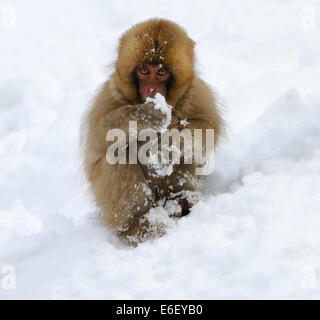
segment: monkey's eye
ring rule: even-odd
[[[159,69],[157,73],[159,74],[157,75],[163,76],[167,74],[167,70],[163,68],[162,68],[160,69]]]
[[[142,66],[139,68],[139,72],[144,75],[150,74],[149,73],[149,71],[147,67],[146,66]]]

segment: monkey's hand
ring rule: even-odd
[[[189,214],[190,212],[191,207],[192,209],[192,205],[187,199],[181,198],[178,202],[181,208],[181,212],[180,212],[174,215],[177,217],[181,217]]]
[[[149,129],[157,130],[158,131],[163,125],[163,124],[166,120],[166,114],[164,113],[159,109],[155,109],[153,101],[148,103],[131,106],[129,106],[129,112],[128,117],[130,121],[137,121],[138,130]]]
[[[151,103],[132,105],[125,105],[117,108],[109,112],[108,117],[101,119],[101,124],[98,123],[96,127],[102,127],[106,130],[114,129],[115,128],[123,130],[127,135],[129,130],[129,121],[136,121],[138,131],[145,129],[150,129],[158,132],[162,125],[166,119],[166,114],[157,109],[154,108],[154,103],[150,102]]]

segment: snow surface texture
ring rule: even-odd
[[[8,1],[16,10],[16,28],[7,28],[2,10],[0,18],[0,163],[0,298],[110,298],[114,299],[251,298],[320,298],[320,136],[319,55],[320,9],[318,1],[308,1],[307,7],[301,7],[301,1],[243,1],[240,8],[236,0],[224,2],[198,1],[196,8],[192,1],[175,2],[117,1],[29,1]],[[116,58],[116,41],[120,34],[134,23],[153,16],[156,11],[157,16],[172,19],[184,26],[197,43],[198,68],[203,78],[213,85],[223,98],[228,111],[225,116],[233,131],[216,154],[214,174],[208,179],[205,198],[194,207],[190,215],[176,220],[166,236],[133,248],[124,246],[110,232],[100,225],[95,217],[96,210],[89,200],[79,163],[79,126],[81,117],[96,89],[111,70],[103,67]],[[15,267],[16,289],[4,290],[7,265]],[[312,12],[316,13],[317,20],[312,19]]]

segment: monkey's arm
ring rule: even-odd
[[[201,130],[201,134],[202,140],[201,139],[202,147],[203,151],[211,152],[214,147],[216,137],[215,136],[215,129],[214,125],[210,120],[200,119],[184,119],[182,120],[174,116],[171,124],[170,129],[178,129],[180,133],[185,129],[189,129],[191,134],[192,140],[188,143],[192,145],[185,146],[188,148],[192,148],[194,145],[195,134],[195,130]],[[185,140],[181,139],[180,143],[181,153],[181,157],[185,156],[184,155],[185,145]],[[207,143],[206,139],[207,139],[207,130],[212,130],[213,128],[214,132],[213,136],[208,134],[208,139],[212,139],[211,143]],[[205,150],[207,145],[211,150]],[[199,133],[198,136],[199,138]]]
[[[194,133],[194,129],[203,129],[203,137],[205,137],[205,129],[214,129],[214,141],[216,145],[221,135],[224,131],[224,122],[218,109],[218,100],[209,87],[204,81],[197,77],[195,77],[190,88],[186,94],[185,99],[176,106],[173,117],[173,126],[180,130],[184,128],[190,128]]]
[[[85,170],[88,177],[89,177],[92,166],[101,158],[105,157],[107,148],[113,143],[110,141],[106,141],[106,135],[109,130],[117,128],[123,130],[127,138],[129,133],[129,121],[136,121],[138,131],[144,129],[150,128],[156,130],[160,127],[165,116],[160,110],[155,110],[152,102],[147,104],[129,105],[125,105],[109,110],[102,108],[99,109],[100,104],[97,104],[97,108],[93,108],[89,116],[88,131],[85,149]]]
[[[129,131],[129,121],[136,121],[137,125],[137,130],[140,131],[144,129],[152,129],[156,131],[160,128],[162,124],[165,119],[166,115],[159,110],[154,108],[154,103],[148,103],[146,104],[130,105],[126,105],[115,109],[109,112],[108,116],[102,121],[101,125],[107,130],[111,129],[116,128],[123,130],[128,137]]]
[[[91,148],[87,153],[87,157],[86,161],[92,161],[88,168],[88,177],[95,195],[95,199],[103,212],[103,216],[106,222],[110,227],[119,231],[124,230],[131,230],[133,225],[137,224],[137,219],[151,208],[154,202],[154,197],[149,187],[149,183],[140,165],[120,164],[109,164],[106,160],[106,152],[108,147],[112,142],[106,140],[106,135],[109,130],[117,128],[123,130],[128,138],[129,125],[129,121],[137,121],[138,131],[149,127],[156,129],[161,126],[163,115],[159,110],[155,110],[152,104],[142,104],[140,105],[122,106],[95,117],[96,121],[90,123],[87,145]]]

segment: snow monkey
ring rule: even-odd
[[[162,127],[168,115],[160,108],[156,108],[156,97],[164,97],[167,104],[171,106],[169,123],[167,121],[167,129],[176,129],[180,131],[186,128],[193,132],[194,129],[214,129],[214,136],[212,145],[216,145],[222,130],[222,119],[218,111],[216,99],[207,85],[197,75],[194,68],[194,42],[178,24],[163,19],[151,19],[134,26],[121,36],[118,48],[118,56],[113,73],[103,85],[85,119],[84,152],[84,166],[94,199],[101,212],[101,216],[105,224],[122,238],[137,243],[166,233],[161,228],[152,226],[146,216],[150,209],[174,200],[177,208],[173,216],[179,217],[188,214],[193,203],[186,195],[198,191],[198,181],[202,178],[195,173],[196,164],[181,161],[165,173],[156,174],[155,168],[138,160],[136,164],[128,163],[111,163],[106,160],[106,150],[117,140],[109,141],[105,137],[109,130],[117,128],[123,130],[127,136],[126,144],[129,140],[129,121],[135,121],[138,133],[145,129],[153,129],[161,136],[158,129]],[[135,140],[138,148],[143,142]],[[128,159],[128,149],[124,150]]]

